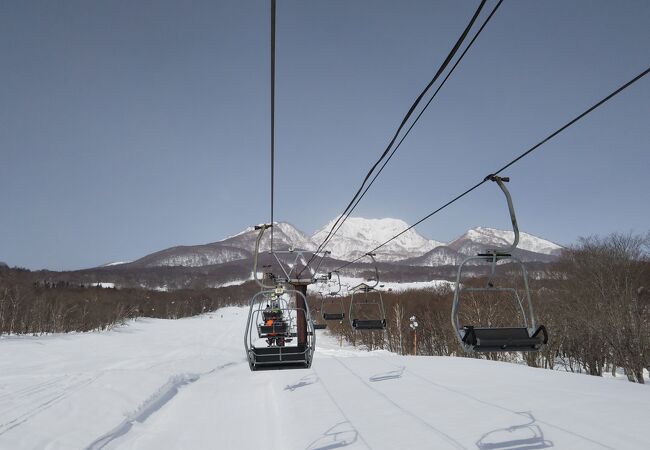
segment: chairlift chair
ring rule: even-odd
[[[352,297],[350,303],[348,318],[353,329],[362,330],[384,330],[386,326],[386,317],[381,292],[375,288],[379,283],[379,275],[377,266],[374,258],[374,254],[369,253],[365,255],[370,257],[374,265],[375,273],[374,284],[361,283],[352,289]],[[367,318],[367,311],[370,307],[376,311],[373,318]],[[366,314],[361,314],[364,307],[366,310]]]
[[[298,308],[294,302],[290,302],[286,297],[295,296],[304,296],[300,291],[278,288],[274,290],[260,291],[251,298],[244,342],[250,369],[254,371],[267,370],[309,368],[311,366],[315,344],[315,333],[308,305],[304,308]],[[297,320],[299,313],[304,314],[307,322],[307,342],[303,344],[289,345],[294,343],[298,335],[297,330]],[[267,305],[274,301],[278,303],[270,314]]]
[[[321,316],[324,321],[342,321],[345,317],[343,299],[340,295],[341,287],[340,275],[337,271],[333,272],[337,278],[337,283],[338,287],[336,291],[331,291],[321,297]]]
[[[317,292],[320,298],[316,300],[316,304],[314,314],[317,318],[318,316],[320,320],[314,322],[314,328],[317,330],[327,329],[327,324],[322,318],[322,306],[323,292]]]
[[[304,294],[296,289],[288,289],[284,286],[290,280],[274,278],[275,285],[266,285],[263,280],[258,279],[257,266],[260,242],[265,230],[271,226],[266,224],[256,227],[259,231],[255,247],[253,277],[263,289],[251,298],[243,343],[251,371],[310,368],[312,362],[315,345],[315,335],[314,326],[309,307]]]
[[[500,352],[517,351],[522,352],[539,351],[548,341],[547,329],[542,325],[536,328],[536,323],[531,298],[527,272],[523,262],[512,255],[519,242],[519,231],[510,194],[504,184],[510,179],[491,175],[487,179],[496,182],[506,197],[514,233],[514,241],[508,249],[489,250],[467,258],[460,264],[457,274],[452,308],[451,321],[462,348],[468,352]],[[469,325],[461,325],[459,315],[459,307],[462,296],[464,292],[485,293],[502,293],[511,294],[513,299],[517,301],[519,312],[523,320],[523,327],[480,327]],[[524,299],[528,307],[528,313],[524,307],[522,300],[515,288],[495,286],[496,270],[497,262],[510,261],[516,264],[521,270],[525,295]],[[470,262],[478,264],[485,263],[489,264],[491,272],[485,287],[467,287],[461,284],[463,269]]]

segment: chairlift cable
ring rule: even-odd
[[[359,196],[375,170],[387,155],[396,141],[400,133],[415,110],[431,87],[438,79],[453,58],[464,41],[483,8],[487,0],[482,0],[465,29],[431,80],[421,92],[413,103],[404,117],[385,150],[381,155],[379,159],[375,162],[366,175],[361,185],[343,212],[337,219],[321,244],[317,248],[316,253],[321,250],[328,241],[334,230],[341,220],[346,221],[347,217],[344,218]],[[308,266],[315,257],[314,255],[308,262]]]
[[[504,0],[499,1],[485,20],[465,49],[445,77],[431,97],[416,117],[395,147],[391,150],[390,154],[359,197],[346,215],[346,220],[352,213],[370,188],[394,155],[420,118],[434,99],[461,61],[497,10]],[[332,240],[343,224],[344,221],[339,224],[330,237],[328,242]]]
[[[275,136],[275,47],[276,25],[276,0],[271,0],[271,53],[270,79],[271,101],[271,122],[270,126],[271,130],[271,143],[270,149],[271,153],[270,157],[271,161],[271,168],[270,211],[270,224],[273,225],[274,221],[274,170]],[[274,233],[274,227],[271,226],[271,232],[270,245],[271,251],[273,251]]]
[[[650,67],[649,67],[632,79],[624,84],[558,129],[536,144],[482,180],[430,213],[370,251],[372,254],[408,231],[412,229],[447,207],[473,191],[488,181],[491,175],[497,175],[513,165],[574,124],[598,108],[636,82],[645,76],[650,72]],[[361,256],[346,263],[334,270],[339,270],[357,262],[365,256]]]

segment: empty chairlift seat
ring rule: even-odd
[[[465,351],[474,352],[506,352],[511,351],[522,352],[539,351],[548,343],[548,334],[546,328],[542,325],[536,328],[536,323],[526,269],[522,261],[511,254],[516,250],[519,240],[519,231],[511,196],[504,183],[509,181],[509,178],[490,175],[485,179],[496,182],[506,198],[512,224],[514,240],[508,248],[492,249],[468,258],[461,262],[458,269],[454,291],[451,320],[459,342]],[[459,312],[461,300],[464,292],[487,295],[498,294],[508,294],[518,307],[520,318],[524,326],[516,327],[480,327],[461,324]],[[496,266],[500,263],[510,263],[513,269],[519,268],[523,285],[523,298],[519,295],[518,290],[513,287],[498,287],[496,281],[499,277]],[[463,268],[468,264],[472,264],[475,270],[486,265],[489,270],[487,281],[483,287],[473,287],[462,282]]]
[[[464,333],[462,342],[476,352],[492,352],[515,351],[523,352],[530,351],[538,351],[541,347],[547,343],[548,339],[546,328],[542,325],[531,335],[528,328],[522,327],[486,328],[478,328],[471,326],[463,326]]]
[[[335,291],[331,291],[326,295],[321,294],[321,316],[324,321],[342,321],[345,317],[343,299],[339,294],[341,290],[341,282],[339,272],[330,272],[330,279],[334,274],[337,288]]]
[[[386,319],[372,320],[353,319],[352,323],[352,327],[356,329],[363,330],[383,330],[386,326]]]
[[[346,317],[344,313],[331,313],[323,312],[322,316],[324,320],[328,321],[335,320],[342,320]]]

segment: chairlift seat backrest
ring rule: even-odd
[[[329,313],[323,312],[322,316],[324,320],[343,320],[346,314],[342,313]]]
[[[259,330],[260,334],[268,335],[269,334],[286,334],[288,330],[288,323],[283,321],[279,321],[269,325],[259,325]]]
[[[357,329],[368,330],[383,330],[386,325],[386,319],[378,320],[370,320],[354,319],[352,323],[353,328]]]

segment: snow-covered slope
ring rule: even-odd
[[[463,260],[464,256],[457,251],[445,245],[441,245],[428,252],[421,256],[405,260],[402,263],[415,266],[429,266],[431,267],[447,265],[457,265]]]
[[[241,308],[227,308],[208,315],[179,320],[139,320],[112,332],[0,339],[3,356],[0,360],[0,449],[81,449],[304,450],[344,448],[349,449],[542,449],[650,449],[650,387],[631,383],[483,360],[441,357],[400,357],[384,351],[365,352],[343,347],[319,331],[312,369],[250,373],[241,343],[246,311]]]
[[[366,219],[358,217],[350,217],[344,223],[326,248],[331,251],[333,257],[345,260],[355,259],[399,233],[408,228],[408,224],[402,220],[389,218],[379,219]],[[411,229],[384,247],[377,251],[377,261],[396,261],[419,256],[442,244],[441,242],[430,240],[418,234],[415,230]],[[311,239],[319,243],[325,239],[337,219],[334,219],[314,234]]]

